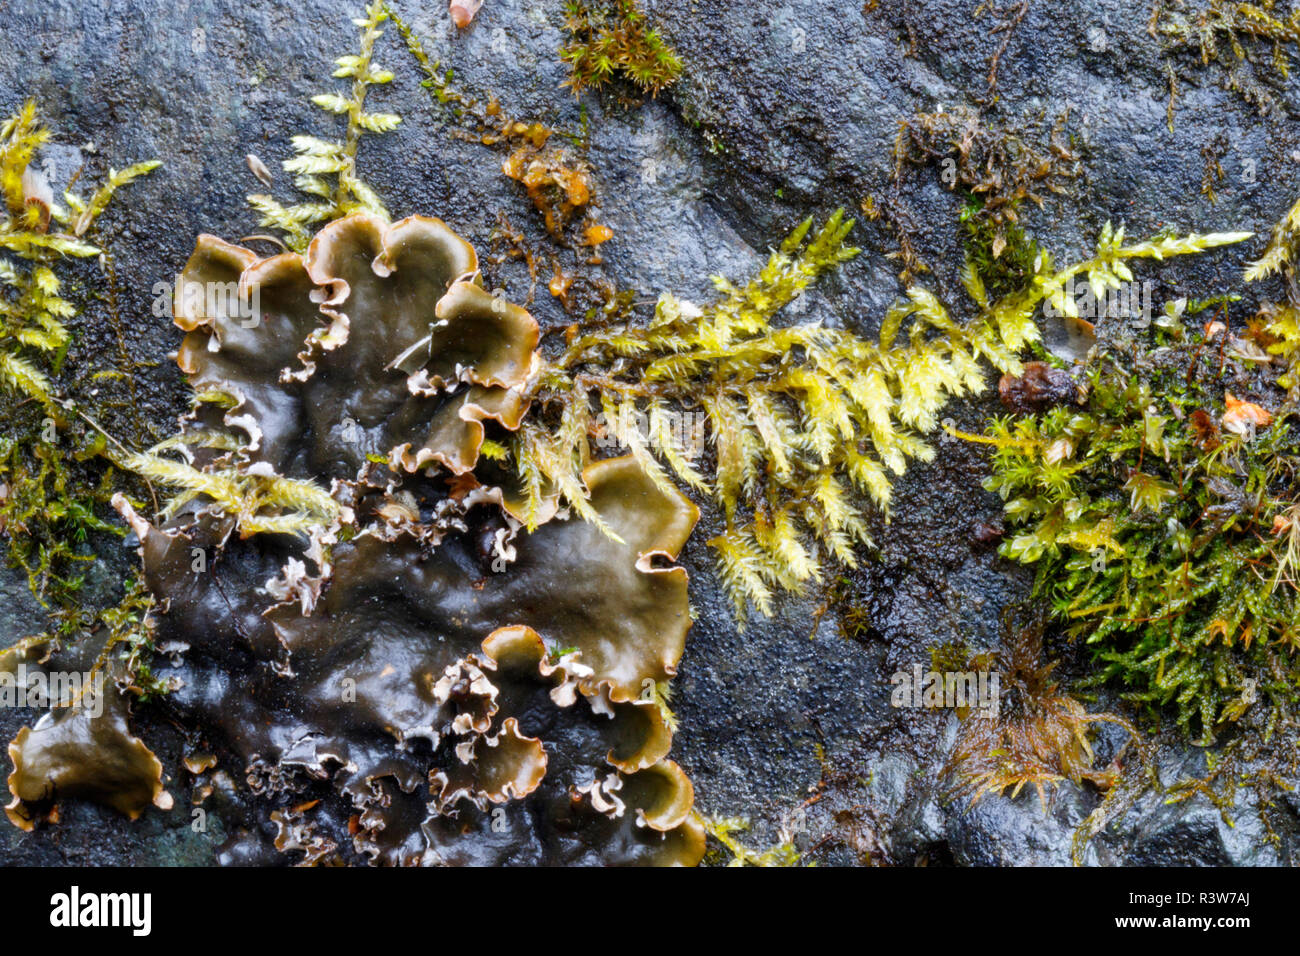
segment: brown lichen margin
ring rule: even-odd
[[[461,395],[455,397],[436,412],[422,447],[412,454],[410,442],[400,443],[389,452],[389,467],[396,471],[400,468],[413,474],[431,461],[436,461],[458,476],[472,472],[477,465],[482,444],[486,434],[484,421],[492,419],[511,431],[518,429],[529,403],[516,390],[474,385]]]
[[[501,731],[495,736],[480,735],[474,739],[461,766],[448,771],[437,771],[429,776],[431,788],[444,813],[462,798],[472,802],[482,810],[487,810],[487,803],[498,804],[528,796],[539,786],[546,773],[548,760],[542,740],[521,734],[516,717],[509,717],[504,720]]]
[[[14,768],[6,781],[13,799],[5,808],[6,815],[17,828],[30,832],[40,818],[29,804],[47,802],[63,796],[84,797],[114,808],[133,820],[151,805],[167,811],[173,807],[172,796],[163,788],[161,762],[138,737],[131,735],[126,718],[127,704],[115,688],[108,690],[103,713],[93,718],[82,713],[80,708],[66,708],[62,717],[42,726],[22,728],[7,749]]]
[[[513,667],[538,673],[546,679],[559,674],[560,682],[551,695],[559,706],[570,706],[574,700],[572,696],[556,692],[572,687],[577,678],[562,658],[557,664],[548,661],[546,645],[537,631],[525,626],[511,626],[497,629],[483,640],[482,649],[497,669]],[[613,703],[606,698],[592,698],[592,709],[613,719],[637,719],[644,731],[637,746],[609,750],[606,761],[624,773],[634,773],[650,767],[664,759],[671,748],[672,734],[657,703],[645,701]]]
[[[692,819],[691,811],[694,803],[694,786],[684,771],[673,761],[665,759],[633,775],[629,779],[650,785],[654,795],[648,806],[637,808],[637,823],[660,832],[667,832],[682,826]]]

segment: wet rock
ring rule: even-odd
[[[644,6],[686,64],[680,84],[635,110],[601,94],[573,98],[556,52],[563,40],[561,0],[491,0],[458,32],[443,0],[394,3],[466,90],[495,95],[513,114],[577,132],[586,114],[600,219],[614,230],[595,272],[651,300],[661,289],[707,300],[712,272],[744,279],[797,220],[892,191],[892,144],[899,120],[918,111],[990,99],[988,65],[1002,38],[972,0],[928,0],[866,5],[857,0],[645,0]],[[831,771],[871,782],[854,785],[892,862],[1068,863],[1072,830],[1100,799],[1092,788],[1061,787],[1045,815],[1035,796],[987,797],[974,809],[945,804],[937,774],[945,755],[944,722],[932,714],[899,714],[889,708],[889,675],[952,639],[983,650],[994,645],[1001,608],[1027,594],[1032,577],[971,540],[972,523],[999,520],[999,502],[980,489],[987,452],[937,436],[938,458],[896,482],[892,519],[873,523],[877,545],[844,592],[872,613],[868,640],[844,640],[834,607],[813,624],[823,594],[784,601],[776,617],[737,630],[704,544],[718,515],[708,513],[685,555],[697,617],[681,666],[673,706],[682,723],[674,754],[691,776],[704,811],[751,816],[758,843]],[[256,152],[286,194],[290,134],[334,131],[308,97],[329,88],[333,58],[351,49],[357,3],[334,0],[290,7],[217,0],[10,0],[0,41],[0,111],[35,95],[58,138],[57,162],[85,159],[94,171],[154,156],[166,161],[103,220],[127,347],[139,361],[139,409],[163,435],[188,400],[168,353],[179,341],[167,317],[153,315],[153,285],[175,275],[201,231],[237,238],[259,230],[243,196],[262,189],[244,159]],[[1170,131],[1165,61],[1146,29],[1146,6],[1106,0],[1032,4],[1001,54],[993,119],[1068,113],[1087,174],[1075,197],[1027,212],[1026,227],[1061,260],[1087,254],[1107,219],[1143,236],[1169,224],[1182,230],[1247,229],[1263,235],[1298,191],[1297,129],[1283,119],[1261,120],[1247,104],[1199,74],[1184,76]],[[500,173],[501,155],[451,132],[447,116],[431,108],[412,64],[390,30],[378,59],[398,75],[375,104],[405,117],[398,132],[363,143],[361,168],[395,213],[432,212],[484,249],[502,211],[541,249],[546,235],[524,191]],[[1297,828],[1280,832],[1283,850],[1261,849],[1246,796],[1231,829],[1209,805],[1143,799],[1089,852],[1088,863],[1261,864],[1290,858]],[[211,862],[222,824],[215,809],[209,834],[195,831],[180,787],[176,809],[124,826],[107,811],[69,805],[58,829],[0,836],[3,862]],[[864,222],[853,236],[864,254],[798,302],[799,318],[874,333],[885,306],[899,294],[895,238]],[[922,277],[961,317],[970,313],[960,287],[959,199],[932,170],[915,170],[900,195],[931,273]],[[1227,287],[1263,239],[1246,248],[1150,269],[1159,298]],[[92,363],[119,348],[104,302],[91,298],[68,363]],[[34,619],[21,575],[5,571],[0,588],[0,638],[22,637]],[[1230,145],[1216,205],[1200,194],[1203,144],[1222,133]],[[959,429],[974,430],[1000,407],[992,395],[944,412]],[[138,728],[175,774],[181,747],[143,711]],[[845,825],[828,800],[810,809],[810,846]],[[571,321],[542,280],[531,309],[544,328]],[[530,287],[523,263],[499,265],[491,279],[518,300]],[[831,840],[822,852],[830,862],[863,862],[859,853]],[[103,290],[107,278],[94,262],[77,272],[83,288]],[[114,551],[105,587],[129,574],[132,557]],[[0,731],[9,736],[30,715],[0,713]],[[1069,674],[1087,666],[1078,647],[1063,649]],[[1296,83],[1283,90],[1284,109],[1297,113]],[[1176,757],[1187,746],[1168,739],[1159,746]]]

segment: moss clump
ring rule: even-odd
[[[977,656],[967,665],[974,670],[996,670],[1000,675],[997,712],[992,714],[958,710],[963,722],[944,773],[952,778],[952,795],[968,795],[973,805],[987,794],[1000,794],[1010,789],[1012,800],[1028,785],[1034,788],[1046,812],[1046,788],[1068,778],[1077,785],[1087,780],[1105,789],[1115,781],[1114,768],[1094,769],[1094,756],[1088,737],[1090,725],[1102,720],[1128,726],[1122,719],[1109,714],[1089,714],[1081,703],[1061,690],[1052,675],[1056,663],[1044,663],[1042,649],[1045,620],[1035,614],[1018,621],[1016,608],[1004,616],[1003,644],[995,654]]]
[[[63,367],[74,337],[70,323],[79,309],[66,295],[66,260],[102,256],[103,250],[87,238],[117,190],[159,166],[157,162],[138,163],[120,171],[111,169],[104,183],[86,199],[68,188],[58,202],[36,159],[52,133],[39,122],[35,101],[29,101],[0,127],[0,313],[0,398],[4,402],[5,435],[0,437],[0,533],[8,539],[8,562],[24,570],[33,594],[44,606],[68,610],[83,580],[82,568],[96,559],[89,540],[94,533],[121,533],[119,528],[100,519],[116,481],[113,471],[82,464],[106,451],[105,437],[82,427],[90,417],[65,394],[69,370]]]
[[[31,592],[43,606],[64,609],[73,606],[84,579],[82,569],[97,559],[89,543],[92,533],[123,534],[121,527],[103,521],[99,514],[106,512],[115,478],[111,469],[102,474],[99,485],[84,486],[81,471],[70,466],[59,443],[35,439],[28,442],[0,437],[0,531],[8,539],[8,563],[24,570]],[[84,454],[73,459],[84,460]]]
[[[571,77],[566,83],[576,95],[588,89],[599,89],[616,79],[625,80],[637,90],[654,96],[677,81],[682,71],[682,62],[675,52],[649,24],[635,0],[567,0],[565,25],[572,38],[560,51],[561,58],[571,67]]]
[[[0,408],[6,434],[0,437],[0,534],[6,539],[8,563],[25,571],[32,595],[54,615],[53,632],[26,637],[11,649],[52,645],[94,632],[108,636],[93,669],[112,673],[141,698],[167,691],[151,674],[152,641],[143,623],[142,596],[129,582],[122,601],[106,608],[88,606],[81,593],[87,570],[98,560],[96,538],[124,536],[124,528],[105,519],[112,496],[128,486],[123,473],[104,461],[118,458],[119,447],[96,422],[129,402],[114,402],[115,386],[125,382],[128,397],[134,390],[133,363],[123,344],[123,369],[70,368],[67,360],[79,307],[65,292],[69,259],[99,257],[109,278],[108,305],[114,309],[110,253],[88,238],[118,190],[159,166],[155,160],[109,171],[105,181],[86,198],[67,187],[59,203],[36,160],[52,133],[40,124],[34,100],[29,102],[0,127],[0,181],[4,195],[0,234]]]
[[[1105,338],[1089,362],[1087,405],[992,422],[985,440],[995,444],[994,471],[986,486],[1002,495],[1011,535],[1001,549],[1004,556],[1038,567],[1038,586],[1070,633],[1089,642],[1098,665],[1093,682],[1113,681],[1134,701],[1172,706],[1179,724],[1207,744],[1223,725],[1236,722],[1257,702],[1292,703],[1300,673],[1294,654],[1299,642],[1296,569],[1300,554],[1300,510],[1294,482],[1300,458],[1294,399],[1276,384],[1272,362],[1290,368],[1295,360],[1295,338],[1287,338],[1290,307],[1265,307],[1271,321],[1252,321],[1239,337],[1215,321],[1202,332],[1185,332],[1182,319],[1189,307],[1180,300],[1138,338]]]
[[[1021,291],[1031,282],[1037,270],[1040,253],[1040,246],[1025,230],[1018,221],[997,222],[994,218],[982,215],[984,208],[981,199],[972,195],[960,214],[968,268],[980,277],[990,295],[999,298]]]
[[[966,670],[972,658],[971,649],[961,640],[950,640],[930,649],[931,670],[939,672]]]
[[[1003,272],[1013,274],[1033,261],[1035,251],[1022,232],[1022,219],[1026,202],[1041,208],[1048,196],[1065,194],[1079,171],[1079,158],[1065,132],[1066,114],[1044,129],[1044,122],[1031,120],[1021,124],[991,124],[981,112],[961,107],[954,110],[920,114],[901,122],[894,146],[895,186],[901,185],[910,166],[938,166],[943,185],[966,196],[962,217],[970,242]],[[1011,261],[1002,264],[997,260],[1010,251]],[[1004,282],[998,282],[999,289],[1009,288]]]

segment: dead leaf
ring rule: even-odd
[[[1224,428],[1238,435],[1248,435],[1253,429],[1266,427],[1272,423],[1272,415],[1259,405],[1238,400],[1228,391],[1225,395],[1225,412],[1221,421]]]

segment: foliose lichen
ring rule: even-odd
[[[582,476],[599,527],[557,510],[526,532],[501,489],[474,476],[482,454],[520,425],[536,358],[537,328],[530,315],[479,287],[475,251],[438,220],[415,216],[392,224],[362,212],[328,224],[300,253],[263,258],[209,236],[201,237],[176,289],[175,322],[187,332],[177,356],[199,399],[176,441],[130,462],[141,473],[180,490],[157,521],[144,520],[122,497],[116,502],[139,538],[146,586],[160,603],[152,624],[158,642],[176,648],[172,692],[160,703],[253,799],[221,858],[227,862],[262,861],[273,846],[302,861],[695,863],[704,851],[690,781],[667,756],[672,736],[657,687],[674,675],[690,622],[684,569],[669,567],[696,521],[696,509],[683,497],[656,486],[630,458],[593,461]],[[26,730],[14,744],[13,815],[29,823],[106,751],[131,747],[124,724],[107,741],[57,732],[79,716],[70,712],[51,727]],[[131,777],[91,795],[137,813],[158,775],[147,761]]]

